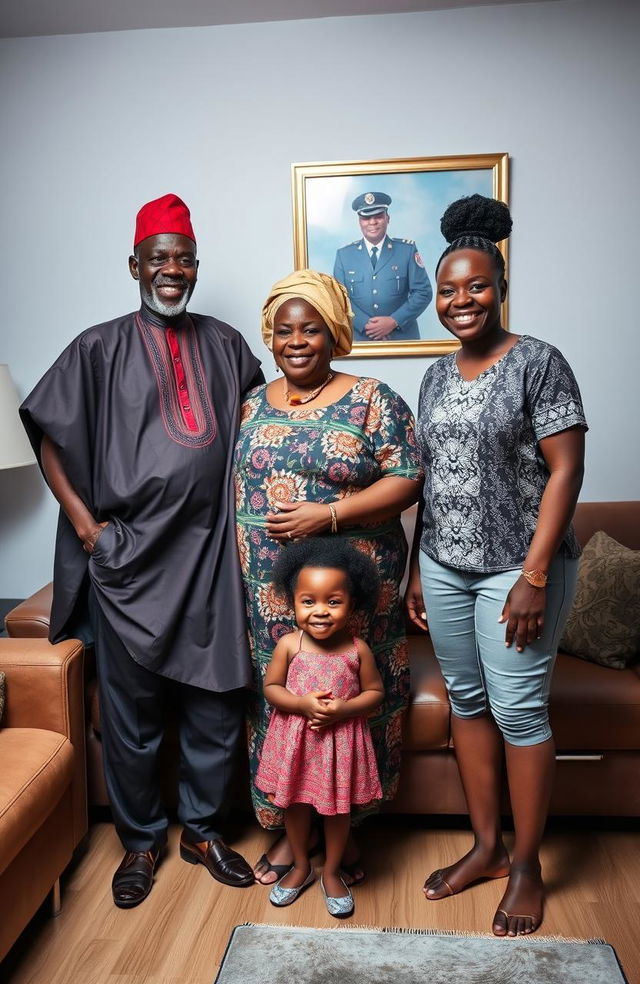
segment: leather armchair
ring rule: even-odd
[[[0,960],[4,956],[50,891],[54,889],[54,907],[59,907],[59,879],[87,828],[86,778],[83,701],[83,647],[75,639],[52,646],[44,639],[0,639],[0,669],[6,673],[7,699],[0,732],[0,897],[4,902],[0,924]]]

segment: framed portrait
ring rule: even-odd
[[[332,274],[347,287],[354,312],[354,357],[436,355],[454,351],[460,344],[445,331],[437,317],[434,300],[436,264],[447,244],[440,231],[440,220],[448,204],[461,197],[476,193],[508,202],[508,157],[506,153],[462,156],[292,164],[292,180],[295,269],[310,268]],[[508,263],[506,240],[498,245]],[[505,301],[502,324],[508,325]]]

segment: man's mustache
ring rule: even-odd
[[[154,287],[160,287],[164,286],[175,287],[182,287],[187,290],[188,284],[186,279],[181,277],[169,278],[163,276],[161,277],[157,277],[153,279],[152,283]]]

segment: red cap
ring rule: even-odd
[[[134,242],[134,248],[143,240],[150,236],[165,233],[179,234],[186,236],[195,242],[195,237],[191,222],[189,209],[181,199],[173,194],[168,194],[142,206],[137,215]]]

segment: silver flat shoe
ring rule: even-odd
[[[353,897],[349,888],[341,878],[340,880],[345,889],[346,895],[339,897],[332,897],[328,896],[325,890],[321,875],[320,884],[324,897],[327,910],[329,914],[337,918],[344,918],[352,914],[354,910],[354,902]]]
[[[274,906],[283,907],[292,904],[304,890],[312,884],[315,880],[315,872],[312,866],[309,873],[303,884],[296,888],[281,887],[280,883],[286,875],[275,884],[272,889],[269,896],[269,900]]]

